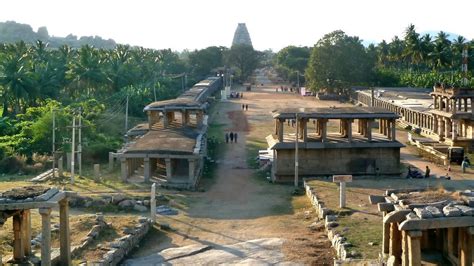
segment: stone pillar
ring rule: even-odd
[[[100,180],[100,164],[94,164],[94,178],[95,182],[99,182]]]
[[[60,237],[60,265],[71,265],[71,247],[69,221],[69,211],[68,198],[59,201],[59,209],[60,229],[59,233]]]
[[[113,152],[109,152],[109,161],[108,170],[109,172],[113,171],[114,165],[114,159]]]
[[[448,112],[450,112],[451,111],[450,100],[449,98],[446,98],[446,104],[445,102],[446,107],[445,111]]]
[[[71,152],[66,152],[66,160],[67,158],[66,169],[67,171],[71,171],[71,163],[72,157],[70,156],[72,156]]]
[[[190,184],[194,184],[195,172],[195,159],[188,159],[189,176],[189,180]]]
[[[390,123],[391,123],[391,139],[392,141],[396,141],[396,122],[394,118]]]
[[[186,114],[186,110],[184,109],[182,109],[181,112],[181,119],[182,125],[184,128],[187,124]]]
[[[163,127],[165,128],[169,126],[170,120],[169,122],[168,112],[165,110],[163,110]]]
[[[351,142],[353,141],[352,132],[352,120],[348,119],[347,122],[347,133],[348,141]],[[370,132],[370,129],[369,130]]]
[[[409,258],[409,265],[412,266],[416,266],[421,265],[421,254],[420,239],[422,235],[422,231],[409,231],[407,232],[408,236],[408,240]]]
[[[169,158],[165,158],[166,174],[167,181],[168,179],[169,181],[172,177],[172,170],[171,159]]]
[[[278,126],[279,124],[278,131],[278,138],[279,142],[283,142],[284,138],[283,133],[284,135],[284,121],[281,119],[276,120],[278,121]]]
[[[379,119],[379,134],[383,134],[383,119]]]
[[[367,138],[370,143],[372,140],[372,132],[373,120],[367,120]]]
[[[464,112],[467,112],[468,110],[468,98],[466,98],[462,99],[464,100]]]
[[[464,228],[460,228],[459,243],[460,241],[460,258],[459,258],[461,266],[469,266],[474,265],[474,260],[473,262],[474,256],[473,257],[474,253],[473,254],[474,248],[474,227],[468,227]]]
[[[461,111],[462,111],[462,99],[458,99],[458,110]]]
[[[124,182],[126,182],[129,176],[129,173],[127,159],[122,157],[121,159],[120,157],[121,167],[121,180]]]
[[[322,128],[321,135],[321,141],[324,142],[322,143],[327,142],[327,119],[322,119],[322,125],[321,123]]]
[[[473,116],[474,114],[474,97],[472,97],[470,98],[471,106],[471,112]]]
[[[438,121],[439,120],[435,117],[433,117],[433,126],[432,124],[433,128],[433,132],[437,134],[439,134]]]
[[[446,138],[449,138],[450,136],[450,123],[449,118],[445,118],[445,124],[444,122],[445,128],[445,134],[444,134]]]
[[[21,228],[22,234],[22,240],[24,252],[24,256],[28,256],[32,255],[31,248],[31,217],[30,210],[25,210],[23,211],[22,220],[22,230]]]
[[[458,122],[456,120],[452,120],[452,138],[453,140],[457,140],[458,134]]]
[[[401,231],[402,235],[402,258],[401,265],[404,266],[408,266],[409,264],[409,252],[408,241],[408,237],[406,231],[402,230],[404,231]]]
[[[434,109],[438,109],[438,105],[437,96],[434,95],[433,98]]]
[[[51,218],[50,213],[51,215],[51,209],[49,208],[41,208],[40,207],[39,212],[42,218],[42,225],[41,252],[41,265],[44,266],[50,266],[51,264]]]
[[[307,142],[308,140],[308,132],[307,128],[308,118],[307,120],[306,118],[301,120],[302,124],[302,136],[303,142]]]
[[[58,172],[59,177],[62,177],[63,175],[64,170],[63,165],[63,156],[61,156],[58,160],[58,170],[59,174]]]
[[[439,104],[438,107],[439,105],[439,110],[443,110],[443,97],[439,96],[441,97],[437,97],[439,98],[438,101],[439,99]]]
[[[146,183],[150,182],[151,175],[150,158],[146,157],[143,159],[144,163],[144,182]]]
[[[389,254],[390,250],[390,223],[383,223],[383,230],[382,249],[382,253],[385,254]],[[388,214],[384,212],[384,216]]]
[[[456,101],[456,99],[452,99],[451,102],[451,104],[452,114],[456,114],[457,110]]]
[[[388,120],[384,119],[383,120],[383,135],[388,136]]]
[[[16,261],[21,261],[23,260],[25,256],[24,249],[24,244],[22,240],[22,214],[20,213],[16,213],[18,214],[13,215],[13,230],[14,234],[13,249],[13,260]]]
[[[395,257],[395,265],[400,265],[401,263],[402,248],[401,237],[401,233],[398,229],[398,224],[396,223],[391,223],[390,226],[390,248],[389,255]]]
[[[392,140],[392,125],[391,121],[387,119],[386,121],[387,127],[387,133],[386,135],[389,140]]]

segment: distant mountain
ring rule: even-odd
[[[67,45],[75,48],[79,48],[83,45],[88,44],[98,48],[112,49],[116,47],[116,42],[112,39],[104,39],[99,36],[83,36],[79,38],[77,36],[70,34],[65,37],[50,36],[46,27],[40,27],[36,33],[30,25],[18,23],[14,21],[7,21],[5,22],[0,22],[0,43],[14,43],[19,41],[23,41],[27,43],[34,43],[38,40],[49,43],[49,46],[55,48],[59,47],[63,45]]]

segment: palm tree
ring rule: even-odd
[[[405,48],[403,52],[403,55],[407,63],[415,64],[418,68],[423,59],[423,52],[419,35],[415,30],[415,26],[412,24],[410,24],[405,31],[405,36],[404,40],[405,44]]]
[[[451,48],[451,41],[448,39],[449,35],[442,31],[440,31],[436,37],[435,41],[434,42],[433,51],[430,55],[432,68],[440,70],[446,68],[444,67],[448,67],[451,62],[452,55]]]

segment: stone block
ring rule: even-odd
[[[147,212],[148,210],[148,208],[147,207],[142,205],[137,204],[133,206],[133,208],[135,211],[142,212]]]
[[[418,217],[420,217],[422,219],[432,218],[433,217],[430,211],[426,210],[427,209],[415,208],[414,211]]]
[[[375,204],[385,202],[385,198],[384,196],[374,195],[369,195],[369,200],[371,204]]]
[[[474,208],[472,207],[467,206],[463,205],[455,205],[454,207],[458,208],[462,213],[462,215],[467,216],[473,216],[474,214]]]
[[[443,212],[445,216],[450,217],[461,216],[462,214],[461,210],[453,206],[449,205],[448,205],[443,208]]]
[[[474,197],[469,197],[466,199],[466,203],[470,206],[468,207],[474,207]]]
[[[426,206],[424,209],[427,211],[431,213],[432,217],[436,218],[440,217],[443,217],[444,216],[440,209],[434,206]]]
[[[410,212],[410,213],[406,215],[407,220],[413,220],[420,219],[420,217],[414,213],[412,212]]]

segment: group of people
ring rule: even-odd
[[[406,178],[429,178],[430,176],[430,170],[429,166],[426,166],[425,174],[424,175],[417,170],[412,170],[410,164],[407,169],[408,170]]]
[[[242,104],[242,110],[243,110],[247,111],[248,109],[248,104]]]
[[[243,98],[243,94],[242,92],[238,93],[240,92],[231,92],[230,94],[230,98]]]
[[[280,88],[276,87],[276,91],[277,93],[280,89],[281,92],[286,92],[290,91],[291,92],[295,92],[299,93],[299,92],[298,88],[288,87],[286,87],[280,86]]]
[[[225,133],[225,139],[226,143],[229,143],[230,140],[231,144],[233,142],[237,143],[238,136],[237,132],[233,133],[235,132],[231,132],[229,133]]]

